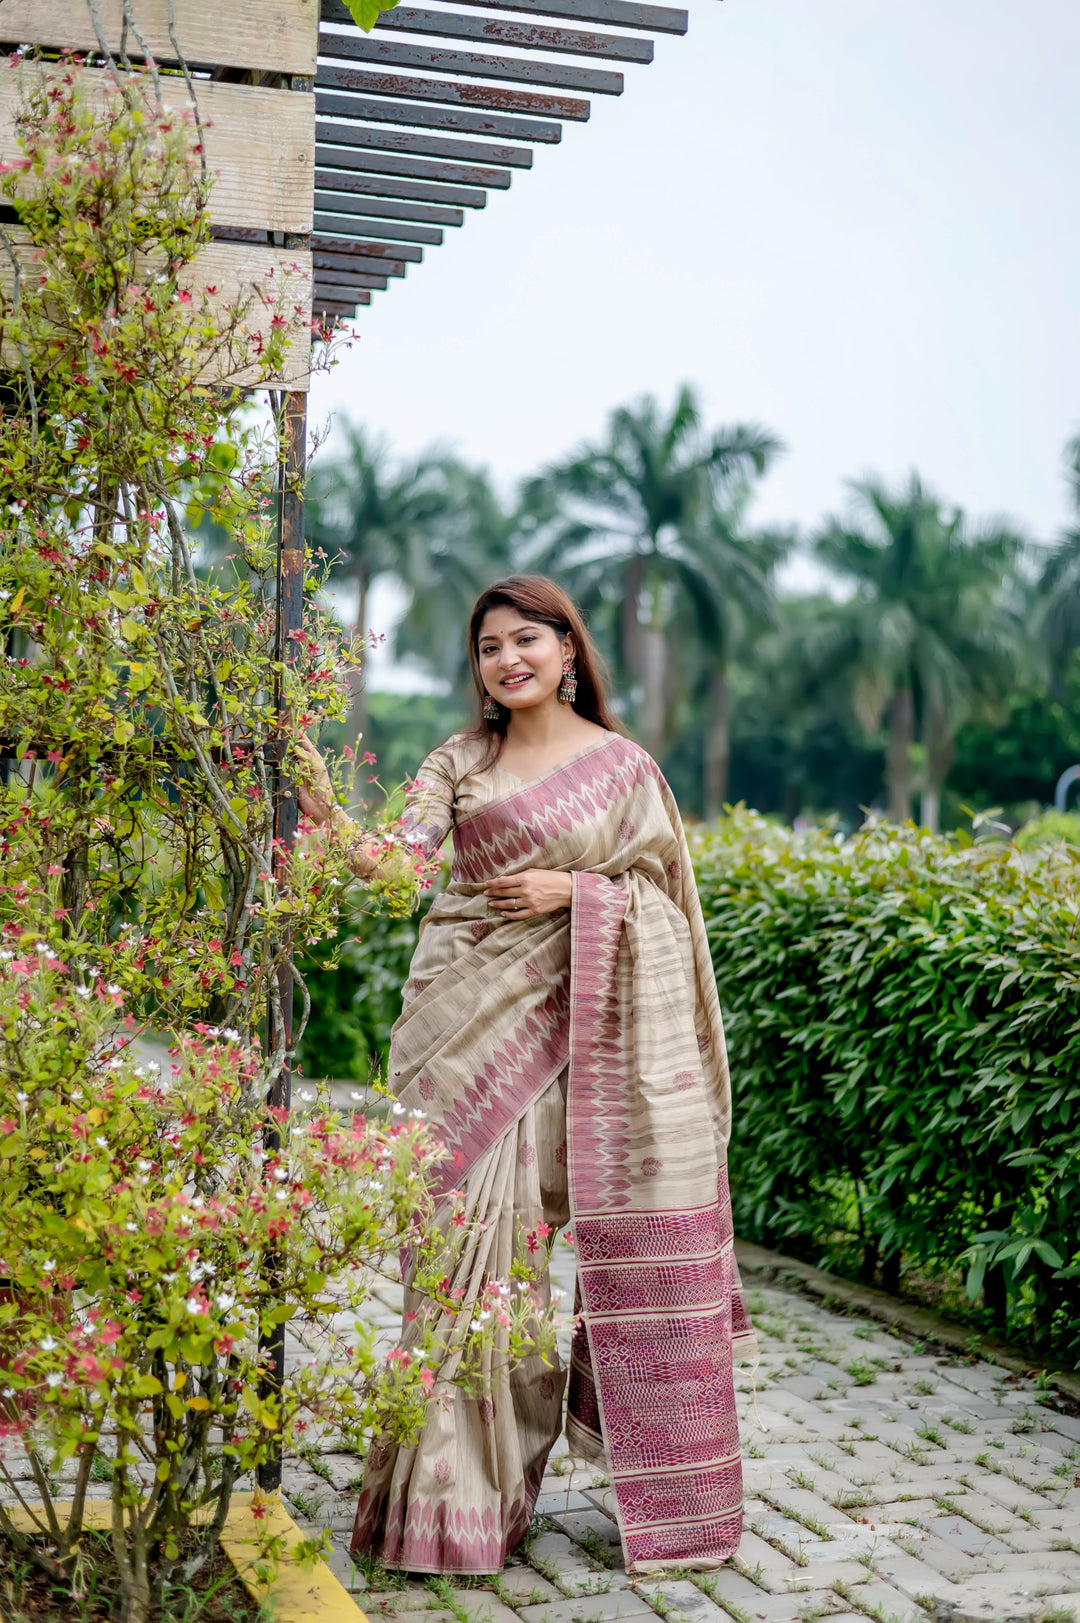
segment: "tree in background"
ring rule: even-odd
[[[1040,620],[1046,650],[1052,662],[1052,678],[1055,689],[1061,691],[1065,674],[1080,644],[1080,434],[1066,448],[1067,474],[1074,511],[1074,522],[1062,535],[1042,574],[1040,588],[1043,604]]]
[[[411,461],[395,462],[386,444],[355,423],[344,423],[344,452],[313,470],[307,493],[307,533],[310,544],[341,560],[334,576],[356,589],[355,634],[362,639],[368,635],[367,606],[371,583],[378,575],[393,574],[410,592],[415,582],[430,578],[429,549],[434,545],[447,508],[447,457],[432,450]],[[366,729],[366,701],[358,675],[351,681],[352,709],[349,727],[350,744],[359,739]]]
[[[681,594],[698,590],[693,583],[707,576],[714,599],[725,587],[718,571],[733,555],[729,537],[752,479],[763,474],[781,448],[778,439],[760,426],[740,424],[706,433],[693,390],[683,385],[669,414],[651,396],[611,414],[605,438],[545,470],[525,488],[525,509],[532,516],[533,534],[524,551],[531,565],[561,578],[588,610],[609,608],[616,671],[631,688],[637,736],[652,755],[662,755],[671,737],[674,701],[671,658],[672,628]],[[746,586],[745,556],[739,555],[739,576]]]
[[[1017,534],[999,523],[971,531],[959,509],[949,513],[913,473],[906,486],[894,495],[876,478],[854,482],[852,521],[830,520],[816,541],[817,556],[855,589],[852,597],[822,626],[818,641],[819,670],[850,689],[856,717],[869,734],[886,721],[886,774],[889,819],[901,823],[911,816],[916,736],[923,747],[922,821],[933,830],[939,825],[941,792],[954,755],[958,727],[979,708],[1000,697],[1015,666],[1021,640],[1021,622],[1006,590],[1017,569],[1023,545]]]

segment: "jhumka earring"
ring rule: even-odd
[[[489,722],[498,720],[500,711],[499,705],[489,693],[485,698],[483,704],[482,711],[484,719]]]
[[[561,702],[570,705],[574,703],[578,686],[575,661],[571,658],[563,662],[562,679],[558,691],[558,697]]]

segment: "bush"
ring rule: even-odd
[[[737,1225],[743,1236],[788,1249],[896,1286],[902,1266],[946,1274],[963,1260],[972,1298],[980,1293],[999,1326],[1075,1360],[1080,1354],[1080,1136],[1080,1019],[1077,1011],[1080,953],[1077,900],[1080,854],[1061,844],[1026,855],[1011,845],[870,824],[848,841],[825,829],[794,834],[742,810],[695,838],[698,877],[730,1043],[735,1105],[732,1181]]]
[[[1062,812],[1052,809],[1048,809],[1019,828],[1014,837],[1016,846],[1022,850],[1030,850],[1058,841],[1062,841],[1074,847],[1080,847],[1080,812]]]

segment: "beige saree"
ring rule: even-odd
[[[605,1463],[613,1487],[628,1571],[720,1563],[735,1551],[741,1534],[742,1488],[732,1363],[755,1352],[734,1258],[725,1158],[731,1111],[724,1038],[704,926],[677,806],[655,763],[635,743],[612,733],[528,784],[499,766],[477,772],[477,741],[458,735],[428,757],[416,780],[406,817],[414,841],[435,851],[453,828],[453,877],[424,922],[391,1047],[390,1082],[403,1104],[424,1110],[451,1152],[444,1175],[484,1227],[460,1260],[454,1283],[474,1302],[486,1280],[506,1273],[523,1234],[573,1221],[582,1317],[572,1350],[566,1426],[573,1452]],[[564,1373],[535,1357],[470,1397],[448,1379],[437,1382],[419,1441],[408,1449],[379,1441],[370,1451],[352,1542],[395,1568],[440,1573],[496,1573],[529,1526],[545,1460],[561,1428]],[[490,910],[482,885],[490,877],[536,867],[573,873],[573,907],[532,921],[508,922]],[[408,1299],[403,1346],[415,1335],[417,1303]]]

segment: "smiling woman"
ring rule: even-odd
[[[439,1227],[463,1234],[447,1296],[461,1305],[449,1315],[408,1289],[401,1348],[410,1354],[434,1334],[447,1351],[415,1446],[379,1437],[370,1452],[356,1518],[353,1548],[374,1553],[388,1566],[429,1573],[496,1573],[528,1529],[547,1456],[562,1427],[565,1372],[536,1354],[512,1367],[499,1344],[468,1390],[453,1382],[466,1325],[497,1308],[488,1287],[573,1221],[582,1312],[573,1341],[565,1428],[573,1451],[609,1473],[629,1572],[722,1565],[740,1543],[742,1490],[732,1362],[755,1354],[734,1257],[726,1169],[730,1097],[722,1023],[703,922],[678,810],[654,760],[621,733],[608,708],[597,658],[578,610],[561,589],[540,577],[511,577],[483,593],[470,619],[469,650],[480,711],[475,727],[434,750],[417,773],[403,824],[404,838],[429,856],[454,832],[452,878],[425,918],[390,1049],[390,1085],[403,1105],[424,1111],[447,1151]],[[313,784],[300,797],[315,822],[341,817],[312,750]],[[379,852],[361,844],[357,870],[377,874]],[[547,1307],[546,1274],[536,1304]]]

